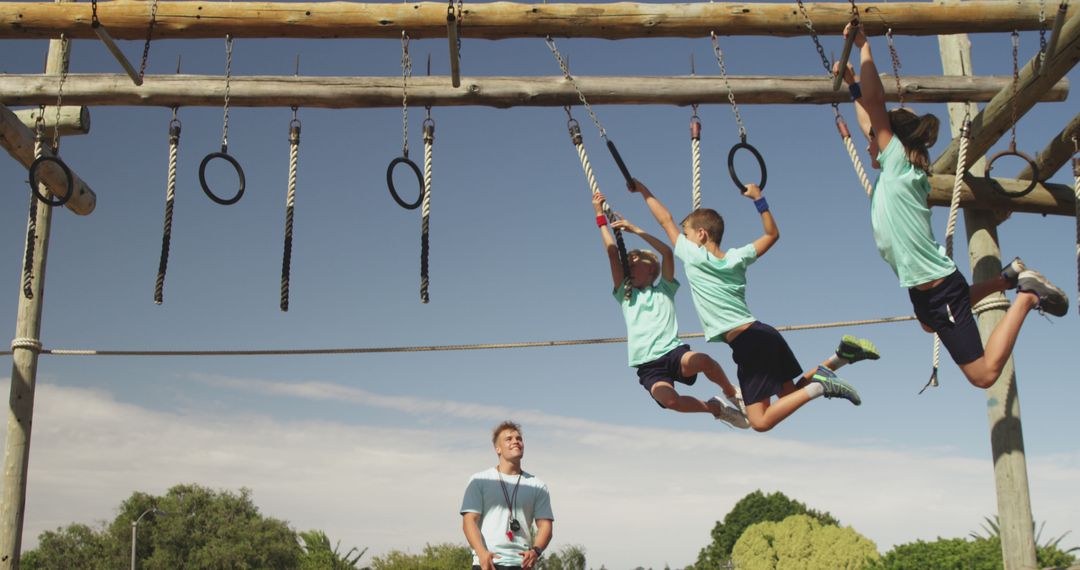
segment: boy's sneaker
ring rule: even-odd
[[[1016,258],[1001,270],[1001,275],[1008,283],[1010,289],[1015,289],[1018,284],[1018,277],[1026,268],[1024,263],[1018,256]]]
[[[747,416],[746,407],[743,399],[741,391],[739,387],[735,386],[734,389],[736,394],[732,397],[724,396],[727,401],[730,402],[733,407],[737,409],[745,416]]]
[[[866,339],[862,339],[849,335],[844,335],[836,352],[837,356],[846,360],[850,363],[854,363],[863,360],[878,360],[880,356],[874,344],[870,341]]]
[[[861,400],[856,390],[849,384],[838,378],[833,371],[823,366],[819,366],[813,376],[812,381],[821,384],[824,389],[824,396],[827,398],[833,398],[840,397],[848,400],[857,406],[861,404]]]
[[[1017,292],[1032,292],[1039,296],[1039,303],[1035,308],[1041,312],[1048,313],[1055,316],[1062,317],[1067,314],[1069,301],[1065,292],[1051,283],[1046,277],[1034,270],[1026,269],[1019,274]]]
[[[737,409],[729,406],[724,403],[717,397],[712,397],[706,403],[714,403],[720,408],[720,412],[714,414],[714,418],[724,422],[738,429],[747,429],[751,426],[746,416]]]

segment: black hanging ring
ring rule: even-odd
[[[386,177],[388,188],[394,200],[403,208],[410,210],[416,209],[421,203],[424,196],[424,186],[422,174],[418,166],[410,159],[406,156],[401,156],[392,160],[387,169]],[[419,191],[418,196],[415,202],[409,203],[403,200],[398,193],[394,185],[393,178],[393,171],[396,165],[403,163],[410,167],[416,176],[418,183]]]
[[[987,182],[992,182],[991,173],[993,163],[1000,158],[1007,156],[1015,156],[1019,157],[1027,162],[1031,170],[1031,177],[1029,183],[1023,190],[1015,192],[1006,190],[998,184],[989,184],[994,190],[1003,195],[1010,198],[1018,198],[1026,195],[1033,191],[1039,180],[1039,171],[1038,166],[1034,160],[1028,155],[1015,149],[1015,146],[1011,145],[1009,149],[995,154],[986,164],[984,178]]]
[[[208,154],[202,161],[199,168],[199,178],[202,189],[207,196],[214,202],[221,205],[231,205],[239,201],[244,193],[246,184],[245,176],[243,170],[238,162],[226,152],[226,148],[223,147],[222,151]],[[210,161],[217,158],[222,158],[232,165],[238,175],[239,183],[238,191],[232,198],[226,199],[220,198],[211,191],[205,177],[206,168]]]
[[[62,206],[67,203],[73,194],[73,176],[68,166],[58,157],[49,155],[51,156],[41,156],[35,159],[31,164],[29,168],[29,183],[35,197],[43,203],[52,207]],[[37,179],[37,172],[41,165],[46,162],[53,162],[63,171],[66,181],[67,192],[63,196],[59,196],[54,200],[41,193],[39,189],[39,183]]]
[[[734,145],[730,150],[728,156],[728,167],[729,173],[733,181],[742,193],[746,193],[747,189],[738,176],[735,169],[734,160],[737,151],[741,149],[747,149],[756,159],[760,169],[761,177],[758,185],[761,190],[764,190],[767,180],[767,170],[765,162],[759,151],[752,145],[748,143],[743,138],[743,141]]]

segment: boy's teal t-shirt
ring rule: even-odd
[[[709,342],[723,341],[723,335],[734,328],[757,320],[750,314],[745,300],[747,267],[757,259],[757,253],[753,244],[727,250],[723,259],[716,258],[703,247],[697,246],[680,234],[674,248],[675,256],[683,261],[685,270],[691,289],[692,297],[706,337]]]
[[[668,281],[661,277],[657,284],[641,289],[634,289],[628,302],[625,298],[625,282],[613,292],[614,298],[620,303],[627,328],[627,343],[630,367],[636,367],[659,358],[682,344],[678,338],[678,327],[674,301],[674,296],[680,284],[676,281]]]
[[[875,184],[871,204],[871,218],[874,237],[879,253],[899,278],[901,287],[910,288],[947,276],[956,271],[955,263],[945,254],[945,248],[935,241],[931,224],[931,214],[927,199],[931,189],[924,171],[910,163],[899,137],[894,135],[885,149],[878,154],[881,171]]]

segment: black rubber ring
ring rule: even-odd
[[[388,188],[394,200],[403,208],[410,210],[415,209],[420,206],[425,194],[423,177],[419,168],[414,162],[407,157],[401,156],[392,160],[387,169],[386,173],[386,177]],[[402,163],[408,165],[415,174],[418,182],[419,192],[417,199],[414,203],[408,203],[403,200],[398,193],[394,185],[393,178],[393,171],[396,165]]]
[[[68,166],[59,158],[55,156],[42,156],[35,159],[31,164],[28,171],[29,177],[29,183],[35,197],[43,203],[53,207],[62,206],[67,203],[73,194],[73,176]],[[46,162],[53,162],[62,170],[66,178],[67,191],[65,195],[53,200],[39,192],[39,183],[37,179],[37,171],[41,165]]]
[[[619,169],[624,177],[626,184],[630,185],[633,180],[631,175],[626,165],[612,140],[607,140],[606,144]]]
[[[758,185],[761,190],[764,190],[767,182],[767,170],[765,162],[762,156],[756,148],[750,144],[745,142],[741,142],[734,145],[730,150],[728,156],[728,165],[729,173],[735,185],[739,188],[741,193],[746,193],[747,189],[738,176],[735,169],[734,162],[734,158],[737,151],[741,149],[745,149],[751,152],[758,162],[760,168],[761,176],[760,181]]]
[[[244,193],[246,184],[246,180],[243,170],[240,165],[235,159],[225,152],[215,152],[207,155],[202,161],[199,168],[199,179],[203,192],[213,201],[221,205],[231,205],[239,201]],[[205,173],[208,163],[215,158],[221,158],[227,161],[234,167],[239,179],[239,187],[237,193],[231,199],[222,199],[213,193],[206,182]]]
[[[1017,156],[1028,162],[1031,170],[1031,177],[1028,185],[1024,190],[1017,192],[1011,192],[1006,190],[998,184],[994,183],[989,185],[1000,194],[1010,198],[1017,198],[1022,197],[1032,192],[1037,185],[1039,180],[1039,171],[1038,166],[1032,158],[1025,153],[1013,150],[1001,152],[993,156],[988,162],[985,168],[984,179],[988,182],[992,182],[991,172],[993,163],[1000,158],[1007,156]]]

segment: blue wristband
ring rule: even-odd
[[[851,95],[853,101],[858,99],[862,96],[860,83],[856,82],[849,85],[848,89]]]
[[[765,198],[763,197],[753,201],[753,203],[759,213],[763,213],[769,210],[768,204]]]

